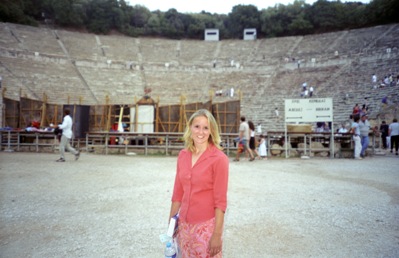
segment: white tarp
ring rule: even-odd
[[[153,133],[154,131],[154,113],[155,111],[154,106],[150,105],[139,105],[138,107],[138,111],[137,118],[136,117],[136,108],[134,107],[133,106],[130,110],[130,119],[131,125],[130,130],[131,132],[135,132],[135,127],[134,125],[137,119],[137,132],[140,133]]]

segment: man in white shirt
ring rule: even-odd
[[[338,131],[338,133],[348,133],[348,130],[346,129],[344,124],[341,124],[341,126]]]
[[[241,118],[241,123],[239,129],[239,138],[238,136],[237,143],[240,144],[240,142],[243,146],[244,151],[248,152],[250,156],[250,161],[253,161],[254,159],[253,153],[249,147],[250,131],[248,123],[245,121],[245,117],[243,115]],[[239,161],[239,158],[241,153],[237,150],[236,159],[235,157],[234,161]]]
[[[65,149],[66,149],[75,156],[75,161],[77,161],[78,160],[80,156],[80,152],[74,149],[70,144],[70,138],[71,140],[73,134],[72,129],[73,123],[72,119],[70,115],[70,110],[65,108],[64,112],[64,116],[62,124],[58,125],[58,128],[63,130],[62,134],[59,148],[60,150],[60,158],[55,161],[60,162],[65,162]]]
[[[372,77],[372,81],[373,85],[376,85],[377,83],[377,78],[376,74],[373,74]]]

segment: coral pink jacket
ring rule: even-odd
[[[179,214],[179,219],[190,224],[194,224],[206,221],[215,217],[215,207],[225,211],[227,206],[227,196],[228,180],[229,162],[228,158],[223,152],[212,145],[204,152],[192,168],[192,153],[186,149],[180,151],[177,163],[177,168],[172,199],[172,202],[181,202]]]

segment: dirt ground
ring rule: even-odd
[[[56,163],[57,153],[15,153],[0,152],[0,257],[163,257],[163,248],[158,235],[166,232],[177,157],[149,156],[101,155],[82,153],[80,160],[75,162],[72,155],[67,153],[67,163]],[[243,160],[230,163],[229,193],[228,208],[225,218],[224,242],[223,251],[226,258],[249,257],[399,257],[399,157],[391,155],[380,157],[371,157],[364,160],[319,158],[306,159],[275,159],[251,162]]]

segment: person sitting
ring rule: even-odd
[[[324,123],[322,122],[318,122],[317,121],[316,126],[315,132],[319,132],[318,133],[324,132]]]
[[[383,105],[384,106],[388,105],[388,96],[384,96],[386,97],[383,97],[381,101]]]
[[[391,85],[390,84],[390,81],[388,76],[385,76],[384,80],[384,84],[387,86]]]
[[[338,133],[348,133],[348,130],[346,129],[344,124],[341,124],[340,128],[338,129]]]
[[[328,123],[324,123],[323,128],[323,132],[330,132],[330,128]]]
[[[357,102],[353,108],[352,114],[355,115],[359,113],[360,111],[359,103],[358,105]]]

